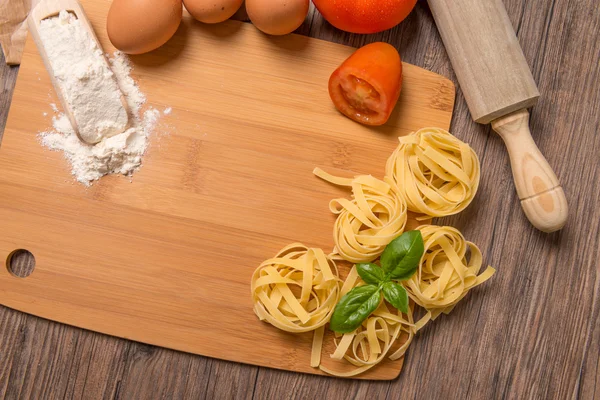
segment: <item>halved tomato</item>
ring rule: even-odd
[[[381,42],[377,42],[365,46],[359,49],[344,62],[331,76],[329,82],[329,94],[334,104],[339,111],[348,117],[358,122],[368,125],[382,125],[388,120],[399,98],[402,82],[402,65],[400,56],[397,50],[389,44]]]

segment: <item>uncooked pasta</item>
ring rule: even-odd
[[[335,177],[316,167],[313,173],[322,179],[337,185],[348,187],[352,189],[352,200],[342,198],[331,200],[329,205],[330,209],[337,217],[334,227],[334,239],[335,247],[334,252],[346,260],[355,263],[372,261],[380,255],[389,242],[403,233],[407,219],[407,208],[404,199],[394,190],[390,184],[369,175],[361,175],[351,179]]]
[[[430,217],[442,217],[455,214],[465,209],[470,203],[477,192],[480,176],[480,166],[478,157],[471,147],[458,139],[445,130],[437,128],[424,128],[413,133],[399,138],[400,143],[388,160],[386,166],[386,175],[394,187],[406,200],[409,211],[424,214]]]

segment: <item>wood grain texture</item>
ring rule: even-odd
[[[40,146],[36,133],[49,128],[41,110],[50,110],[48,93],[53,93],[44,58],[34,46],[40,40],[33,31],[25,49],[0,154],[0,218],[5,223],[0,235],[0,257],[4,258],[19,248],[31,250],[37,262],[32,276],[22,279],[0,268],[0,304],[63,323],[141,342],[212,357],[299,372],[324,374],[310,366],[312,332],[301,335],[285,334],[255,317],[249,290],[252,273],[259,264],[290,243],[298,242],[332,251],[334,217],[327,207],[331,199],[350,195],[345,189],[324,183],[311,173],[315,165],[348,177],[362,172],[382,177],[387,158],[398,145],[398,137],[428,125],[449,129],[454,101],[454,86],[447,78],[408,64],[403,65],[403,88],[398,107],[386,125],[371,129],[341,116],[332,104],[326,89],[330,73],[355,50],[350,47],[297,35],[274,38],[264,35],[251,25],[236,21],[206,26],[185,15],[181,27],[169,44],[152,53],[132,57],[134,75],[151,106],[161,110],[168,106],[173,110],[162,122],[169,125],[169,135],[151,137],[143,168],[131,178],[114,176],[104,178],[89,188],[74,184],[62,155]],[[81,2],[105,51],[114,51],[104,31],[108,6],[105,2],[88,0]],[[84,12],[70,0],[52,0],[39,3],[28,20],[33,28],[40,19],[58,13],[61,3],[81,16]],[[366,379],[394,379],[403,363],[387,360],[360,376]],[[341,372],[355,369],[349,362],[330,359],[334,345],[332,333],[325,338],[323,366]],[[340,270],[344,276],[349,266],[339,263]]]
[[[520,110],[491,122],[492,129],[498,133],[506,145],[510,160],[512,172],[517,193],[526,216],[535,227],[543,232],[550,233],[559,230],[566,224],[568,216],[568,207],[564,192],[555,174],[545,158],[541,153],[531,136],[529,125],[529,112],[525,110]]]
[[[516,36],[502,0],[490,0],[486,1],[474,0],[428,0],[429,5],[461,86],[473,118],[477,122],[485,124],[510,113],[533,106],[537,101],[539,93],[529,67]]]
[[[137,390],[141,398],[155,399],[168,385],[167,380],[158,382],[148,359],[163,360],[162,375],[172,374],[185,389],[171,398],[244,398],[230,382],[221,379],[229,374],[247,385],[244,390],[255,398],[323,398],[424,399],[451,398],[494,399],[593,399],[600,396],[600,237],[597,194],[600,190],[600,134],[600,70],[600,17],[595,0],[505,0],[505,6],[543,96],[530,117],[534,138],[560,177],[571,182],[564,187],[574,215],[563,231],[549,235],[536,232],[517,208],[518,200],[513,188],[508,156],[501,139],[486,126],[474,125],[459,88],[452,131],[474,147],[482,159],[482,186],[474,204],[461,214],[445,220],[481,246],[486,261],[499,269],[483,295],[475,290],[451,315],[440,319],[414,340],[403,373],[394,382],[358,382],[311,376],[234,364],[142,345],[65,326],[0,307],[0,396],[10,399],[27,398],[19,393],[41,394],[59,375],[66,383],[47,391],[46,398],[82,398],[83,389],[89,398],[126,398],[119,394]],[[456,79],[427,8],[421,1],[411,16],[397,28],[377,35],[361,36],[337,32],[315,14],[301,29],[301,33],[354,46],[378,40],[387,40],[401,50],[404,60]],[[14,70],[0,69],[4,91],[0,99],[0,113],[6,114],[7,98],[14,84]],[[42,348],[44,339],[54,345],[53,351],[63,360],[39,360],[32,348]],[[219,375],[220,387],[208,392],[209,381]],[[469,352],[467,346],[475,342],[481,343]],[[135,366],[139,374],[125,373]],[[25,371],[33,366],[33,374]]]

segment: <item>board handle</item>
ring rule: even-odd
[[[553,232],[559,230],[565,225],[568,215],[568,205],[562,188],[555,174],[545,158],[540,151],[531,136],[529,125],[529,112],[525,108],[492,121],[492,128],[501,136],[507,147],[511,162],[513,176],[518,195],[523,209],[530,222],[538,229],[544,232]]]

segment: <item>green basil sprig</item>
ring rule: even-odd
[[[409,297],[403,285],[395,282],[409,279],[417,270],[424,251],[423,239],[420,231],[415,230],[406,232],[388,244],[380,257],[380,266],[373,263],[356,264],[358,274],[366,284],[355,288],[342,297],[336,306],[330,321],[330,327],[333,331],[341,333],[348,333],[357,329],[368,316],[377,309],[381,301],[382,292],[384,298],[394,307],[404,313],[408,312]]]

